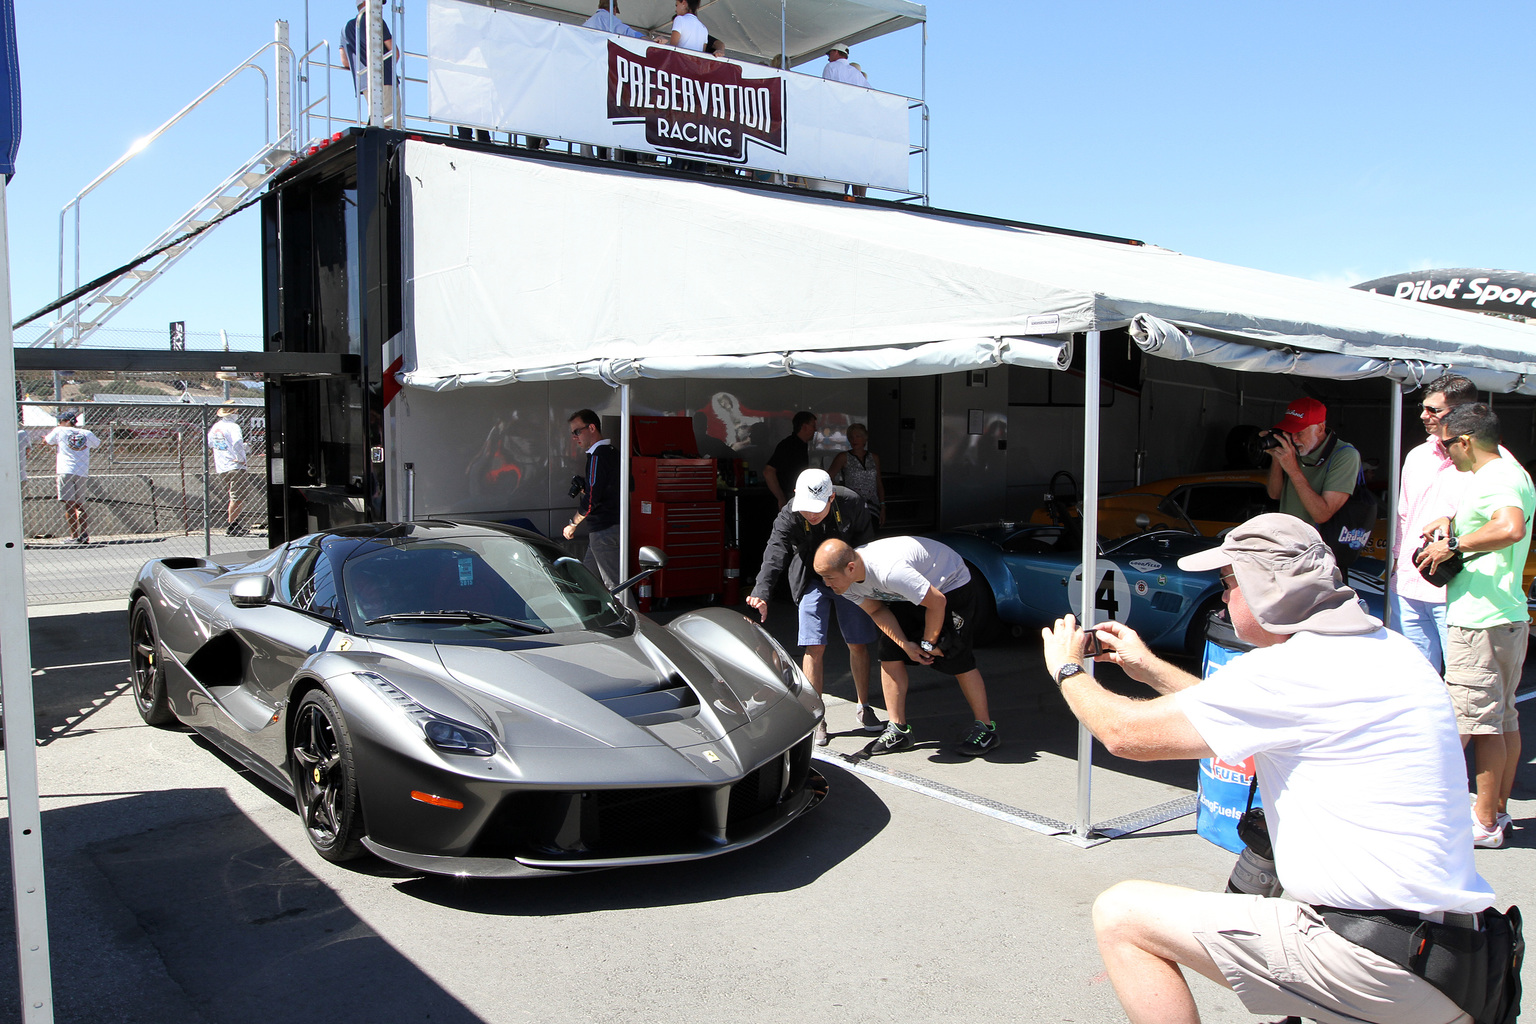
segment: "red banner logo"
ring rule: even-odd
[[[728,162],[745,162],[747,139],[782,153],[785,147],[785,84],[781,77],[748,78],[740,66],[669,48],[650,47],[642,57],[610,41],[608,45],[608,115],[613,124],[644,123],[647,143],[658,150],[701,155]]]

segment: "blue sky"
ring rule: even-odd
[[[928,5],[927,95],[932,111],[932,193],[935,206],[1132,237],[1207,258],[1346,285],[1406,269],[1464,265],[1536,272],[1536,196],[1530,186],[1536,147],[1528,124],[1536,80],[1530,55],[1536,4],[1326,3],[1054,3],[936,0]],[[344,0],[161,1],[147,5],[93,0],[18,0],[17,12],[23,81],[24,132],[16,177],[7,191],[13,312],[18,319],[57,295],[59,210],[129,147],[273,37],[273,21],[287,18],[296,49],[309,39],[335,38],[354,5]],[[264,137],[262,80],[249,71],[84,202],[82,280],[128,259],[256,149]],[[261,327],[258,231],[254,209],[219,230],[111,323],[163,337],[168,320],[185,319],[194,337],[224,328],[254,344]],[[855,55],[878,88],[916,95],[919,88],[919,35],[912,31],[855,48]],[[424,20],[425,0],[405,0],[413,21]],[[351,103],[350,83],[336,78],[338,99]],[[419,31],[406,46],[425,48]]]

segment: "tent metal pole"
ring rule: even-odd
[[[1085,357],[1084,428],[1082,506],[1082,568],[1080,602],[1084,627],[1090,626],[1097,621],[1094,596],[1097,589],[1097,504],[1099,492],[1099,472],[1101,332],[1093,329],[1086,334]],[[1080,722],[1078,726],[1077,815],[1071,834],[1080,842],[1091,838],[1091,787],[1093,736]],[[1087,666],[1089,672],[1094,674],[1094,664],[1090,661]]]
[[[18,452],[15,446],[0,445],[0,576],[11,581],[0,609],[0,702],[4,705],[3,728],[8,820],[22,1020],[26,1024],[50,1024],[54,1021],[37,762],[36,730],[25,584],[24,534]],[[6,186],[0,186],[0,308],[3,312],[6,355],[0,359],[0,387],[12,411],[11,422],[20,422],[17,403],[11,313],[5,198]]]
[[[1401,431],[1404,405],[1403,394],[1405,383],[1389,380],[1390,390],[1390,427],[1389,450],[1390,466],[1387,508],[1387,564],[1389,568],[1384,595],[1383,617],[1384,625],[1393,628],[1395,588],[1394,574],[1390,571],[1399,556],[1396,538],[1396,529],[1402,460],[1402,436]]]
[[[620,528],[618,566],[618,580],[627,580],[630,575],[629,559],[631,523],[630,492],[630,454],[632,450],[631,425],[631,389],[629,383],[620,384],[620,444],[619,448],[620,486]]]

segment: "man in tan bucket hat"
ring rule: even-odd
[[[1314,528],[1290,515],[1266,513],[1234,528],[1218,547],[1179,559],[1180,569],[1220,572],[1232,626],[1252,648],[1202,680],[1154,656],[1132,629],[1113,621],[1096,626],[1104,653],[1096,660],[1115,664],[1162,695],[1149,700],[1120,696],[1100,686],[1084,668],[1084,633],[1070,615],[1043,632],[1045,662],[1072,711],[1114,754],[1140,760],[1215,757],[1234,764],[1252,756],[1283,897],[1196,891],[1156,882],[1124,881],[1101,894],[1094,907],[1095,930],[1110,979],[1131,1021],[1197,1021],[1184,967],[1234,990],[1250,1012],[1327,1021],[1446,1023],[1468,1020],[1466,992],[1454,1002],[1443,985],[1489,969],[1484,920],[1502,929],[1504,918],[1489,909],[1494,893],[1473,866],[1466,774],[1451,704],[1439,676],[1407,639],[1382,627],[1343,582],[1332,554]],[[1468,939],[1464,959],[1411,967],[1382,949],[1403,950],[1422,929],[1430,944]],[[1477,992],[1474,1012],[1482,1009],[1487,994]]]

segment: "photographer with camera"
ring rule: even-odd
[[[1409,641],[1364,612],[1354,591],[1343,585],[1332,554],[1315,530],[1291,515],[1261,514],[1232,530],[1219,547],[1179,559],[1181,570],[1219,570],[1233,627],[1252,647],[1203,681],[1152,655],[1135,631],[1114,621],[1095,625],[1105,652],[1098,656],[1163,694],[1149,701],[1120,696],[1100,686],[1084,668],[1085,635],[1070,615],[1043,632],[1045,662],[1073,713],[1113,754],[1138,760],[1217,757],[1234,763],[1252,756],[1283,897],[1203,892],[1147,881],[1125,881],[1099,895],[1093,925],[1110,979],[1131,1022],[1199,1020],[1181,965],[1233,989],[1251,1013],[1301,1016],[1317,1021],[1443,1024],[1510,1021],[1519,915],[1491,911],[1492,890],[1475,869],[1466,808],[1466,774],[1449,697],[1438,677]]]
[[[1270,499],[1279,499],[1279,511],[1319,528],[1333,517],[1353,493],[1361,466],[1360,454],[1353,446],[1340,440],[1327,428],[1325,404],[1311,398],[1300,398],[1288,405],[1280,423],[1265,435],[1261,444],[1271,455],[1267,488]]]
[[[619,454],[614,445],[602,434],[600,416],[590,409],[583,409],[573,413],[568,422],[572,444],[586,452],[585,476],[572,481],[571,496],[581,495],[579,510],[562,532],[567,541],[582,535],[589,539],[584,563],[610,590],[621,582],[619,575],[620,515]],[[630,599],[626,591],[626,605]]]

